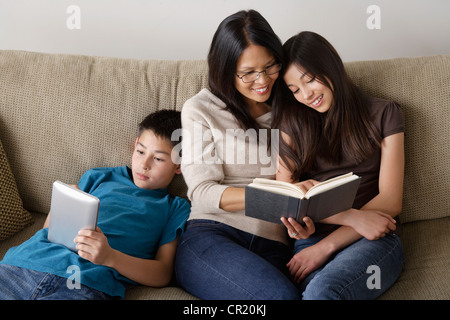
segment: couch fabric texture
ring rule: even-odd
[[[0,52],[0,225],[0,260],[9,247],[20,244],[42,227],[50,206],[51,186],[56,179],[74,185],[85,171],[93,167],[129,165],[138,124],[148,113],[161,109],[181,109],[184,102],[207,85],[207,61],[182,61],[142,60],[87,56],[52,54],[5,50]],[[403,209],[400,218],[402,222],[402,237],[406,260],[403,271],[396,284],[379,298],[384,299],[450,299],[450,253],[449,246],[450,208],[450,108],[450,55],[435,56],[345,63],[353,81],[370,95],[396,101],[402,108],[405,118],[405,140],[406,162]],[[171,287],[157,289],[141,286],[129,287],[125,299],[196,299],[173,283]],[[182,178],[178,176],[169,188],[173,194],[185,196],[186,187]]]

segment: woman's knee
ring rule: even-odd
[[[212,239],[207,243],[199,244],[197,240],[181,241],[176,255],[175,272],[178,283],[187,291],[202,299],[265,300],[297,300],[301,298],[297,289],[284,274],[269,262],[255,253],[228,239],[223,238],[219,241]]]

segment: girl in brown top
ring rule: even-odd
[[[350,171],[362,177],[353,208],[335,215],[316,224],[316,233],[308,239],[298,239],[297,235],[303,228],[294,219],[282,219],[291,237],[296,239],[294,255],[288,265],[291,276],[303,292],[303,299],[374,299],[390,287],[400,275],[404,258],[400,238],[392,232],[396,229],[395,217],[400,213],[402,205],[404,166],[404,130],[401,110],[394,102],[367,97],[352,83],[337,52],[327,40],[314,32],[303,32],[288,40],[283,46],[285,55],[283,79],[278,88],[273,108],[273,127],[281,130],[279,169],[277,173],[277,179],[296,183],[305,190],[318,182]]]

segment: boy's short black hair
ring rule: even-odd
[[[178,141],[171,141],[172,134],[176,129],[181,129],[181,112],[174,110],[159,110],[148,115],[139,125],[139,137],[144,130],[149,130],[153,131],[156,136],[164,138],[170,141],[174,146]]]

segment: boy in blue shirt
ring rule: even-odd
[[[172,131],[181,128],[180,112],[171,110],[162,110],[147,116],[139,126],[139,132],[133,152],[131,169],[126,166],[111,168],[99,168],[88,170],[80,179],[77,187],[101,199],[96,231],[80,230],[74,241],[77,245],[78,252],[74,252],[63,246],[48,241],[48,216],[43,228],[21,245],[10,249],[0,263],[0,299],[100,299],[123,298],[127,284],[141,284],[156,287],[166,286],[171,280],[177,242],[183,231],[184,225],[190,212],[190,206],[185,199],[169,196],[167,188],[174,176],[181,173],[180,166],[172,161],[171,155],[175,142],[171,141]]]

